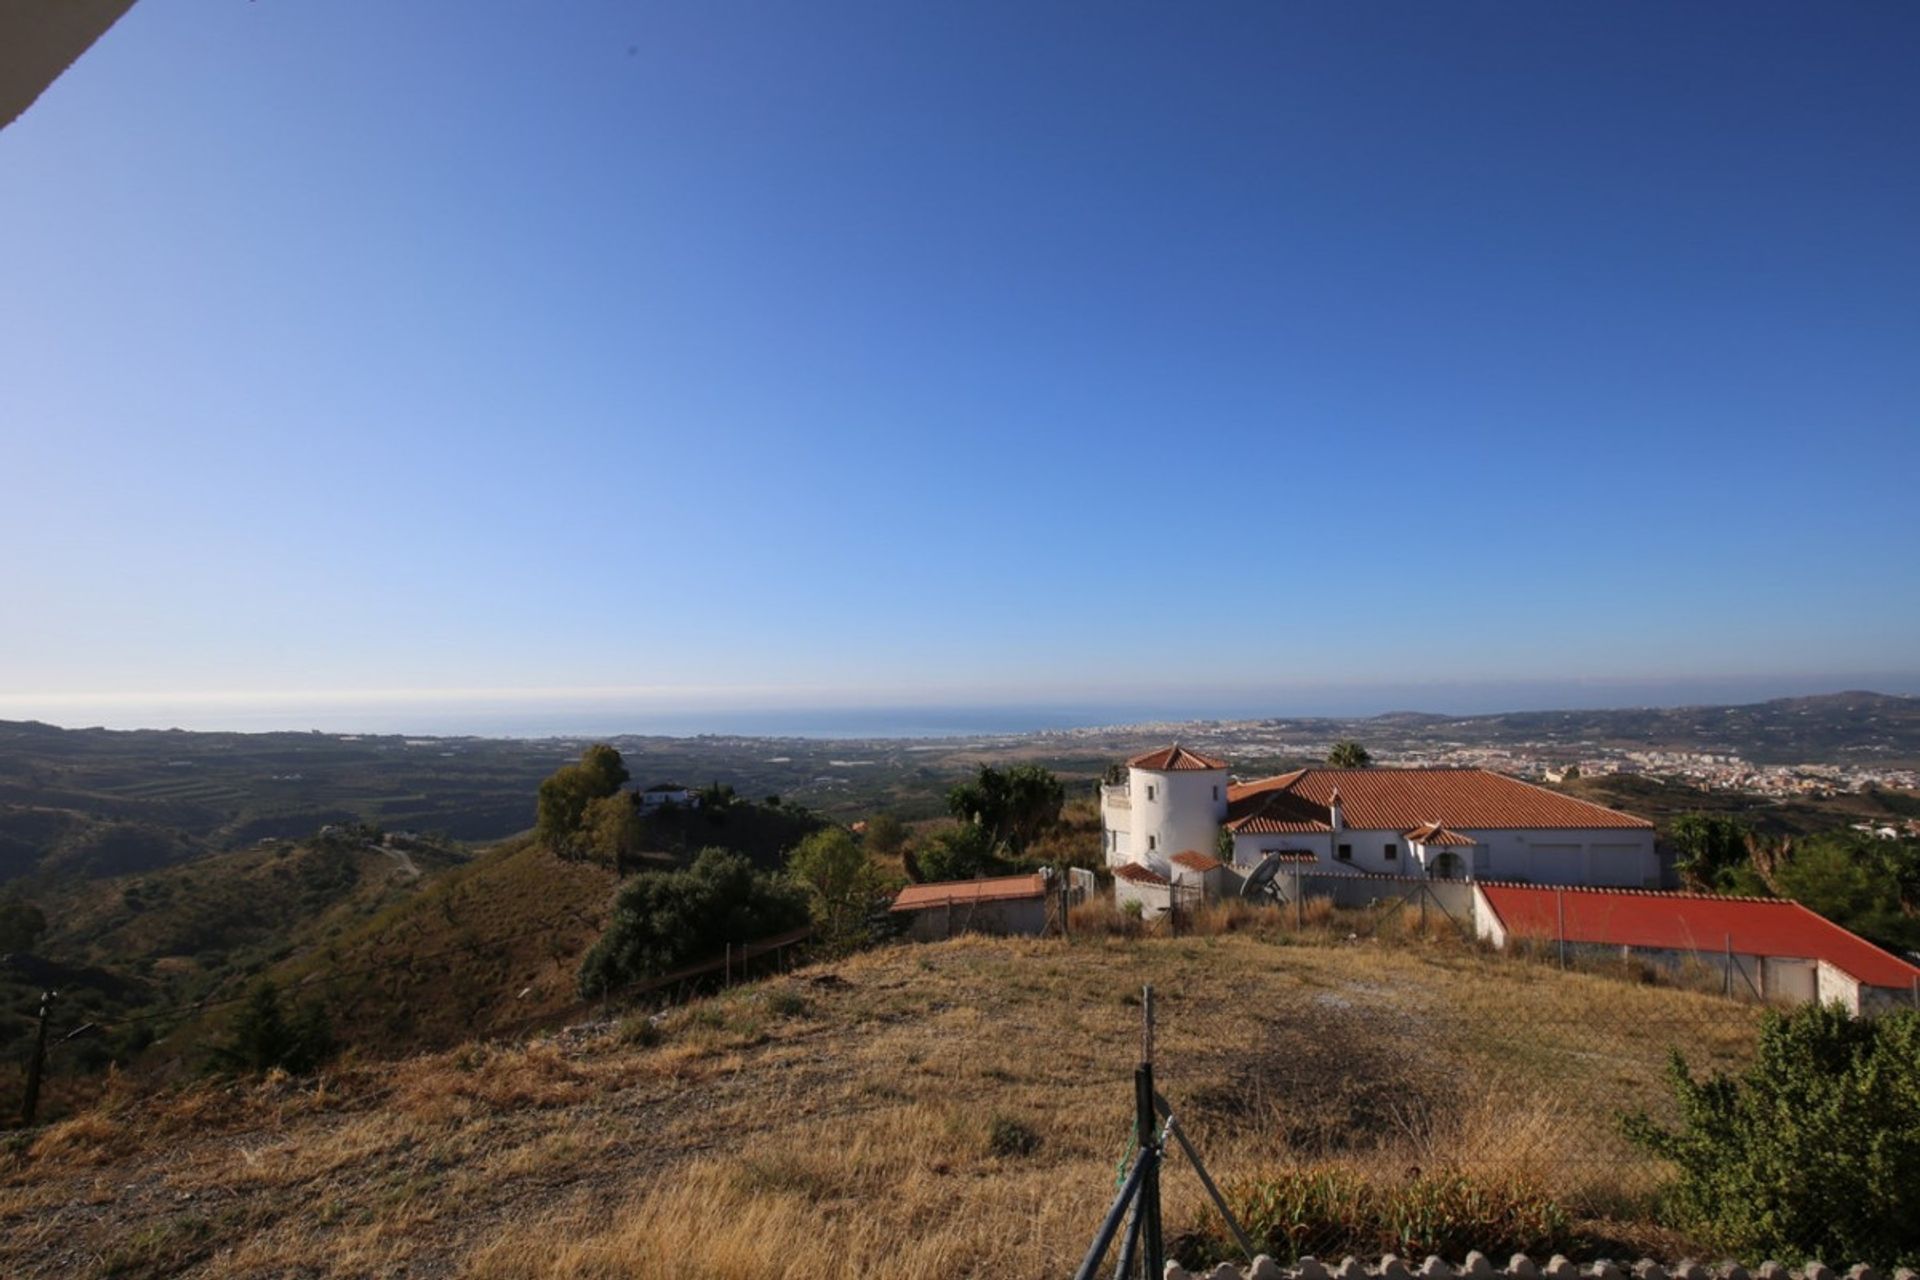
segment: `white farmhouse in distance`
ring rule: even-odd
[[[1176,744],[1128,760],[1126,782],[1101,788],[1101,809],[1107,865],[1133,864],[1170,877],[1174,856],[1189,851],[1223,856],[1222,831],[1230,834],[1233,866],[1244,873],[1276,853],[1309,871],[1388,874],[1447,879],[1484,879],[1552,884],[1657,887],[1661,879],[1652,822],[1481,769],[1311,768],[1249,782],[1232,782],[1227,763]]]

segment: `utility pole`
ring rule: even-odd
[[[22,1127],[32,1127],[35,1122],[46,1044],[48,1025],[52,1003],[57,997],[57,991],[47,990],[42,993],[38,1011],[35,1044],[29,1064],[22,1107],[21,1120]]]

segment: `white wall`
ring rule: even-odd
[[[1609,885],[1623,887],[1659,887],[1659,868],[1651,829],[1486,829],[1454,828],[1485,847],[1488,866],[1479,878],[1524,881],[1543,884]]]
[[[1261,863],[1268,852],[1284,850],[1305,850],[1315,853],[1320,861],[1314,864],[1297,864],[1309,871],[1324,871],[1330,868],[1332,856],[1331,842],[1327,834],[1251,835],[1237,834],[1234,839],[1233,866],[1242,871],[1250,870]]]
[[[1123,908],[1126,902],[1137,901],[1142,905],[1142,920],[1150,921],[1170,910],[1171,888],[1167,885],[1142,884],[1116,876],[1113,883],[1115,904]]]
[[[1478,863],[1471,848],[1456,849],[1473,878],[1539,883],[1658,888],[1661,874],[1651,829],[1485,829],[1453,828],[1480,845]],[[1234,865],[1244,871],[1257,866],[1269,850],[1302,849],[1314,852],[1320,860],[1310,870],[1343,870],[1405,875],[1425,875],[1402,831],[1348,828],[1331,834],[1235,835]],[[1350,844],[1353,858],[1346,862],[1335,857],[1337,845]],[[1398,857],[1390,862],[1383,853],[1388,841],[1398,846]]]
[[[1165,874],[1172,855],[1190,849],[1206,853],[1214,852],[1227,805],[1228,776],[1226,770],[1189,770],[1164,772],[1129,768],[1129,840],[1127,846],[1130,859]]]

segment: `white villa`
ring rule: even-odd
[[[1244,873],[1276,853],[1311,871],[1533,882],[1546,884],[1657,887],[1661,878],[1652,822],[1481,769],[1310,768],[1250,782],[1232,782],[1227,762],[1175,745],[1129,759],[1126,782],[1101,788],[1101,808],[1107,865],[1115,868],[1131,864],[1170,878],[1175,856],[1188,851],[1226,856],[1221,832],[1231,835],[1232,865]]]

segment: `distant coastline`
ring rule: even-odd
[[[1196,695],[1041,702],[985,701],[972,705],[660,707],[657,700],[557,694],[553,697],[280,698],[264,696],[257,702],[233,698],[39,700],[27,695],[0,696],[0,720],[36,720],[66,728],[179,729],[207,732],[319,731],[328,733],[511,738],[653,736],[673,737],[718,736],[820,739],[929,739],[1003,736],[1149,724],[1308,718],[1358,719],[1401,711],[1449,716],[1736,705],[1865,689],[1896,695],[1920,695],[1920,673],[1881,673],[1826,677],[1709,678],[1665,681],[1558,681],[1327,686]]]

